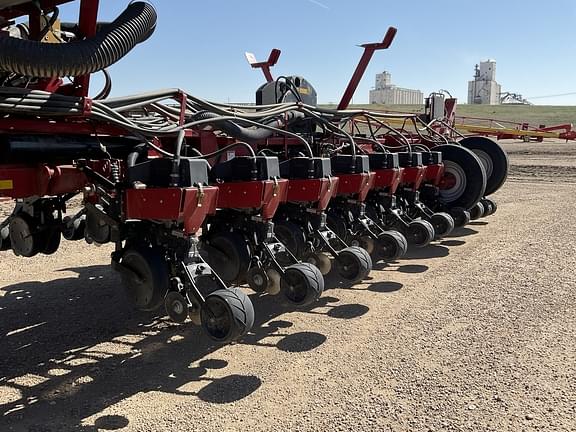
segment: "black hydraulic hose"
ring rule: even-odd
[[[112,88],[112,80],[109,72],[105,69],[102,70],[105,80],[105,84],[102,90],[94,97],[93,96],[93,100],[101,100],[105,99],[110,95]]]
[[[227,134],[233,137],[250,143],[266,139],[270,137],[275,133],[273,130],[266,128],[259,128],[253,129],[242,127],[235,122],[230,120],[217,120],[222,116],[218,114],[206,111],[194,115],[193,121],[213,119],[220,129]],[[271,121],[265,123],[265,126],[276,128],[280,128],[297,120],[304,118],[304,114],[297,111],[288,111],[282,119],[276,118]]]
[[[127,161],[127,165],[129,168],[135,166],[139,158],[143,156],[147,153],[147,148],[146,144],[140,144],[136,146],[135,146],[133,150],[128,156]]]
[[[50,44],[8,37],[0,38],[0,70],[30,77],[47,78],[66,76],[80,76],[90,74],[102,70],[115,63],[127,54],[139,43],[147,39],[155,29],[157,18],[156,10],[150,4],[143,2],[135,2],[130,4],[122,14],[93,37],[82,40],[61,44]]]
[[[181,130],[178,134],[176,142],[175,152],[174,154],[175,156],[173,160],[171,176],[171,186],[176,187],[179,185],[180,179],[180,164],[182,149],[185,139],[185,130]]]

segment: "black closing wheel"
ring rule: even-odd
[[[469,224],[471,220],[471,216],[469,211],[460,207],[456,207],[449,210],[449,212],[454,220],[455,226],[457,228],[461,228]]]
[[[486,171],[487,181],[485,195],[490,195],[497,191],[505,182],[508,174],[509,166],[508,156],[502,147],[496,142],[488,137],[476,136],[464,138],[458,143],[473,152],[481,161]]]
[[[221,343],[230,343],[245,335],[252,327],[254,323],[254,308],[249,298],[244,292],[237,288],[217,290],[206,297],[205,302],[201,309],[200,315],[202,327],[211,339]]]
[[[311,304],[319,298],[324,289],[324,279],[318,268],[309,263],[297,263],[285,269],[284,275],[281,279],[281,289],[284,296],[291,303],[300,306],[306,306]]]
[[[484,206],[489,208],[489,210],[485,210],[485,216],[489,216],[494,214],[497,210],[498,209],[497,204],[493,199],[489,198],[485,198],[481,201]]]
[[[385,261],[394,261],[402,257],[406,254],[408,247],[408,242],[405,236],[401,233],[397,231],[385,231],[378,236],[377,245],[373,257],[376,261],[382,260]]]
[[[356,247],[352,246],[340,251],[335,261],[337,273],[346,281],[354,283],[362,280],[366,278],[372,269],[372,260],[369,253],[364,249],[360,247]]]
[[[483,217],[486,217],[492,214],[493,212],[493,206],[492,202],[485,199],[482,199],[480,203],[481,203],[484,208]]]
[[[233,232],[225,232],[211,235],[205,243],[204,248],[207,253],[206,260],[207,262],[227,285],[240,282],[244,280],[250,264],[250,251],[246,240],[241,234]]]
[[[435,238],[435,234],[434,227],[428,222],[424,220],[416,220],[410,223],[406,231],[406,236],[409,243],[414,246],[420,248],[428,246]]]
[[[476,220],[482,218],[484,215],[485,210],[484,205],[480,202],[479,202],[470,210],[471,220]]]
[[[136,309],[143,311],[152,311],[157,309],[162,305],[165,296],[169,288],[170,279],[168,266],[161,251],[157,249],[144,247],[125,250],[121,260],[121,265],[126,269],[120,273],[127,296],[131,301]]]
[[[430,221],[434,227],[436,238],[441,238],[449,235],[454,230],[455,226],[455,222],[453,218],[450,214],[443,212],[433,214]]]
[[[460,207],[467,209],[471,209],[475,204],[481,200],[484,195],[486,187],[486,172],[479,158],[471,151],[461,146],[452,144],[435,146],[433,150],[441,152],[445,170],[440,187],[440,195],[439,199],[447,208]]]
[[[187,300],[180,292],[172,291],[167,294],[164,300],[164,303],[166,311],[171,320],[177,323],[184,323],[189,313],[188,308],[188,304]]]

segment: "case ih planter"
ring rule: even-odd
[[[114,22],[102,26],[97,22],[98,0],[81,0],[78,24],[59,23],[57,6],[69,1],[0,1],[3,34],[0,40],[0,197],[16,200],[12,215],[0,224],[0,247],[24,258],[57,253],[62,238],[100,244],[113,243],[112,267],[119,272],[129,298],[139,310],[155,310],[163,305],[172,321],[199,323],[213,340],[225,343],[240,339],[254,324],[254,312],[250,298],[238,287],[245,284],[260,294],[280,294],[295,306],[311,306],[324,291],[324,274],[333,273],[351,284],[368,277],[373,261],[395,261],[405,254],[409,243],[422,247],[475,217],[494,212],[497,206],[486,196],[496,191],[506,179],[507,163],[498,144],[468,137],[455,144],[450,137],[414,116],[346,109],[374,51],[389,47],[397,30],[391,28],[382,43],[364,45],[365,53],[336,111],[317,107],[315,89],[302,77],[273,78],[270,69],[280,58],[278,49],[262,64],[249,55],[252,66],[263,69],[267,81],[257,92],[257,106],[240,106],[204,101],[176,88],[110,99],[111,81],[106,69],[154,34],[157,12],[146,2],[132,2]],[[95,98],[88,97],[91,73],[105,72],[105,86]],[[30,27],[26,33],[10,20],[29,15]],[[80,194],[83,206],[74,214],[68,214],[71,200]],[[72,77],[69,84],[61,77]]]

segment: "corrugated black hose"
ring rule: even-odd
[[[8,37],[0,38],[0,70],[30,77],[49,78],[67,76],[81,76],[100,71],[115,63],[127,54],[139,43],[149,38],[155,28],[157,20],[157,15],[153,6],[144,2],[134,2],[115,20],[103,28],[94,37],[62,44],[51,44]]]

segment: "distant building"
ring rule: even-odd
[[[474,81],[469,81],[468,90],[468,104],[474,104],[495,105],[500,104],[501,86],[496,81],[496,62],[493,60],[488,60],[475,66]]]
[[[391,74],[385,71],[382,73],[376,75],[375,88],[370,91],[370,104],[375,104],[392,105],[396,104],[415,105],[422,105],[424,100],[424,96],[422,92],[418,90],[409,89],[397,87],[391,83]]]

